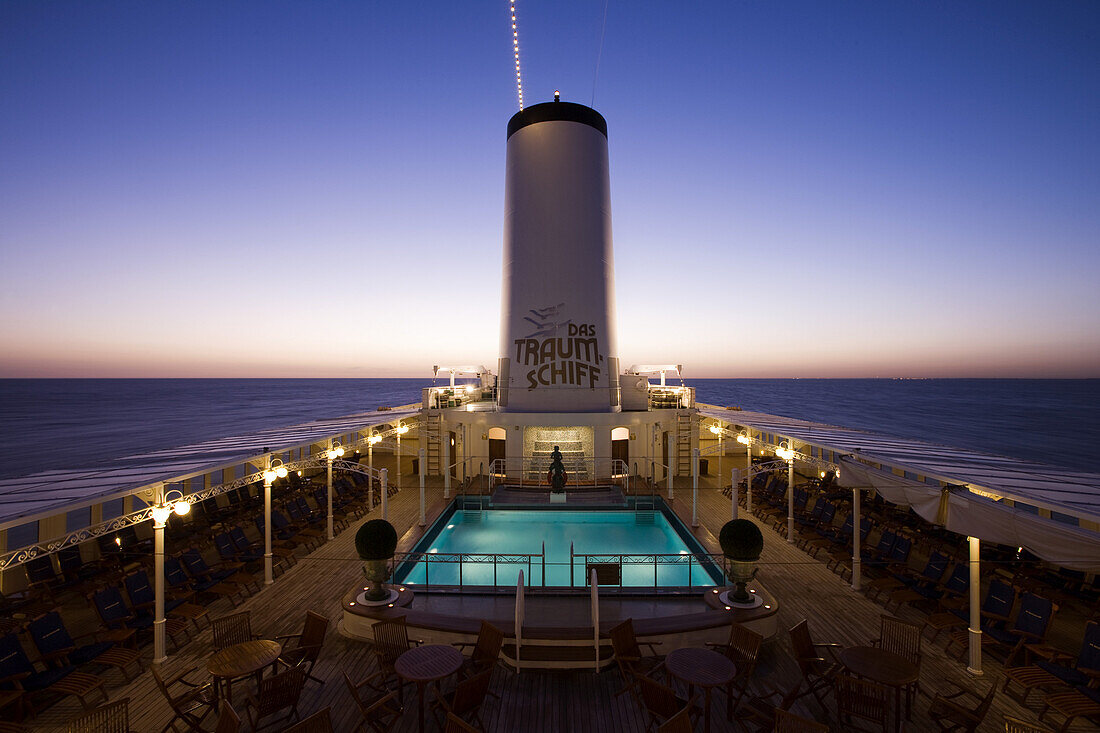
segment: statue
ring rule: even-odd
[[[548,479],[553,492],[558,492],[563,491],[567,480],[567,477],[562,460],[563,457],[558,446],[554,446],[551,456],[551,464],[548,473]]]
[[[729,596],[731,601],[741,604],[752,603],[752,597],[745,589],[745,585],[754,579],[758,569],[755,565],[761,555],[763,547],[763,535],[754,523],[746,519],[737,519],[725,523],[720,531],[719,543],[730,565],[730,578],[734,584],[734,589]]]

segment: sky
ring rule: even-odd
[[[517,0],[525,102],[561,99],[595,106],[608,120],[620,362],[683,364],[685,377],[1100,377],[1100,4],[1093,2],[693,2]],[[497,364],[506,122],[517,109],[508,2],[490,2],[144,2],[7,0],[0,4],[0,377],[430,377],[432,364]]]

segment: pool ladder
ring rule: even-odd
[[[643,499],[639,498],[635,500],[635,523],[638,525],[651,525],[655,523],[655,513],[656,515],[655,502],[651,499]]]

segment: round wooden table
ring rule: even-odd
[[[887,686],[895,688],[895,730],[900,730],[901,689],[918,680],[919,670],[917,666],[900,655],[874,647],[864,646],[857,646],[840,651],[838,655],[844,667],[857,676],[866,678]]]
[[[695,685],[702,688],[704,696],[704,731],[710,731],[710,695],[713,688],[728,685],[736,675],[736,668],[733,662],[723,654],[704,648],[682,648],[671,651],[665,658],[664,665],[670,674],[688,685],[688,697],[691,699]]]
[[[425,699],[425,690],[428,684],[442,679],[458,671],[463,663],[464,657],[457,649],[449,645],[424,645],[405,651],[396,661],[394,667],[396,672],[402,679],[416,683],[418,690],[419,714],[419,731],[423,732],[425,728],[424,717]]]
[[[233,645],[219,651],[210,656],[207,661],[208,672],[212,675],[217,689],[220,680],[226,680],[226,700],[232,703],[231,686],[232,679],[262,672],[263,668],[277,660],[283,648],[279,642],[271,640],[254,640]]]

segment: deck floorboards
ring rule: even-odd
[[[361,567],[353,549],[355,523],[276,578],[276,582],[233,608],[223,599],[211,608],[215,618],[235,610],[251,611],[253,631],[267,637],[298,632],[306,610],[322,613],[333,622],[314,675],[326,681],[324,685],[308,682],[300,704],[302,716],[330,706],[336,731],[354,730],[359,715],[345,688],[342,673],[359,680],[376,669],[368,644],[342,637],[335,628],[341,614],[340,599],[350,586],[361,581]],[[816,641],[836,641],[846,646],[866,644],[877,634],[882,608],[854,591],[823,564],[788,543],[768,527],[760,525],[766,539],[758,578],[780,601],[778,633],[763,649],[755,678],[762,683],[787,689],[799,679],[786,630],[806,616]],[[622,684],[614,664],[601,672],[496,672],[493,686],[502,699],[489,698],[481,715],[488,731],[644,731],[644,719],[630,695],[615,696]],[[132,729],[140,733],[161,731],[172,715],[147,671],[128,684],[114,671],[104,674],[111,700],[129,696]],[[944,654],[942,637],[936,645],[926,644],[921,674],[923,693],[917,697],[912,720],[905,723],[906,731],[936,730],[926,714],[930,697],[943,680],[970,681],[963,664]],[[700,526],[694,531],[706,547],[717,551],[716,534],[729,515],[729,501],[714,488],[699,490]],[[400,549],[407,549],[417,538],[418,492],[409,476],[405,490],[390,500],[390,518],[402,536]],[[194,666],[203,675],[212,644],[208,628],[168,659],[163,668],[170,675]],[[74,698],[56,703],[30,722],[34,730],[61,731],[82,711]],[[1033,694],[1029,711],[999,693],[981,731],[1003,730],[1002,715],[1006,713],[1035,721],[1039,698]],[[410,688],[405,694],[406,711],[391,733],[406,733],[417,730],[416,693]],[[725,717],[725,698],[718,693],[713,696],[712,730],[720,732],[736,730]],[[685,520],[691,517],[691,488],[678,488],[674,508]],[[432,485],[428,490],[430,521],[444,505],[441,488]],[[981,688],[1000,677],[1001,666],[987,657],[985,677],[974,683]],[[804,697],[795,704],[794,711],[812,717],[821,717],[817,704]],[[241,704],[247,685],[239,682],[235,705],[245,719]],[[915,610],[903,609],[902,617],[921,618]],[[1093,730],[1087,723],[1078,722],[1071,730]],[[265,730],[280,730],[280,725],[268,725]],[[430,720],[428,730],[439,730]]]

